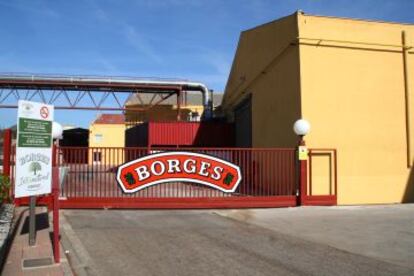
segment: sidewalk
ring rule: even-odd
[[[263,227],[267,229],[320,244],[327,245],[338,249],[413,269],[414,269],[414,204],[393,204],[387,205],[345,206],[319,207],[306,207],[263,209],[215,210],[216,214],[236,220]]]
[[[15,235],[12,242],[10,250],[3,268],[2,275],[11,275],[15,276],[26,275],[71,275],[70,269],[68,269],[67,261],[64,258],[64,254],[61,254],[63,257],[60,264],[55,264],[53,254],[51,237],[52,231],[52,226],[49,222],[47,210],[45,207],[38,207],[36,210],[36,227],[37,231],[36,240],[36,245],[31,247],[28,245],[29,213],[28,207],[21,207],[17,209],[16,216],[20,217],[19,224],[15,230]]]

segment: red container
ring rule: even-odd
[[[126,130],[126,147],[149,146],[182,146],[205,147],[230,147],[234,146],[234,124],[218,122],[147,122]]]

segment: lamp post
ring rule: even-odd
[[[298,198],[298,205],[304,205],[306,199],[307,193],[307,168],[308,152],[304,138],[304,137],[310,130],[310,126],[309,122],[303,119],[299,119],[294,123],[293,127],[294,133],[300,137],[299,142],[297,148],[297,158],[299,165],[299,185],[298,189],[299,193]]]

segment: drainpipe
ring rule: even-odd
[[[409,47],[406,46],[406,36],[405,31],[402,31],[402,45],[403,59],[403,63],[404,69],[403,67],[404,78],[405,100],[406,125],[407,153],[407,167],[409,168],[411,167],[413,162],[412,157],[413,156],[411,150],[412,152],[411,133],[411,107],[410,109],[411,101],[410,88],[408,66],[408,51]]]

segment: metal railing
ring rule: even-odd
[[[68,198],[80,197],[117,198],[131,197],[136,198],[174,198],[251,197],[288,196],[295,195],[295,149],[255,149],[233,148],[182,148],[178,150],[202,153],[217,157],[235,164],[241,168],[242,176],[242,181],[235,193],[230,194],[222,192],[206,186],[194,183],[184,183],[176,182],[153,186],[132,194],[124,194],[116,182],[115,177],[118,166],[126,162],[131,161],[149,154],[164,151],[177,151],[178,148],[88,148],[62,147],[58,149],[59,155],[58,164],[68,168],[68,173],[61,190],[61,196]]]

